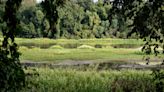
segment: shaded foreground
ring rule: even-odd
[[[155,83],[153,80],[153,76],[150,74],[153,72],[149,71],[129,70],[122,70],[118,71],[114,70],[105,70],[99,71],[92,69],[83,70],[71,69],[70,68],[66,69],[59,69],[39,68],[29,68],[26,71],[29,77],[27,77],[27,84],[25,89],[23,89],[23,92],[70,92],[156,92],[156,88]],[[33,73],[31,76],[30,74],[33,72]]]

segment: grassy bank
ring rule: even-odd
[[[46,49],[34,48],[30,49],[26,48],[20,48],[20,52],[22,53],[21,60],[25,60],[40,61],[51,61],[56,62],[66,60],[74,60],[76,61],[81,60],[79,61],[86,60],[124,60],[137,59],[142,60],[144,53],[138,50],[128,49],[112,49],[108,48],[102,49]],[[154,57],[152,54],[151,57]]]
[[[129,60],[133,59],[142,60],[144,53],[141,52],[141,46],[144,42],[140,40],[132,39],[110,39],[112,38],[104,39],[82,39],[78,40],[72,39],[57,39],[59,40],[41,38],[37,39],[29,39],[17,38],[16,41],[18,43],[20,47],[19,51],[22,53],[21,60],[22,61],[26,60],[35,61],[51,61],[55,62],[69,60],[79,61],[86,60],[94,60],[98,61],[111,60]],[[153,54],[152,56],[151,54],[150,57],[154,58]],[[162,54],[161,57],[163,57]]]
[[[43,47],[47,45],[47,47],[52,45],[62,45],[66,47],[68,47],[65,45],[82,45],[82,44],[94,46],[95,45],[108,46],[118,44],[130,44],[141,45],[145,43],[141,40],[131,39],[114,39],[110,38],[100,39],[76,39],[78,40],[74,39],[56,39],[58,40],[43,38],[39,38],[29,39],[17,38],[16,41],[19,45],[24,46],[36,46],[40,47],[38,46],[42,47],[43,45]]]
[[[40,76],[35,75],[31,77],[31,76],[27,78],[28,82],[30,83],[24,90],[24,92],[69,92],[155,92],[155,85],[152,79],[151,72],[149,71],[144,71],[128,70],[114,71],[116,70],[102,71],[98,71],[92,70],[82,71],[70,69],[51,69],[45,68],[43,69],[36,69],[36,71],[39,75]]]

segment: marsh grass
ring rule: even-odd
[[[144,55],[146,56],[145,54],[138,50],[132,49],[123,49],[105,48],[101,48],[87,49],[89,48],[81,49],[54,49],[50,48],[48,49],[34,48],[28,49],[30,48],[20,47],[20,49],[19,49],[22,54],[21,56],[21,60],[41,61],[50,61],[56,63],[54,62],[60,61],[71,60],[78,61],[95,60],[101,60],[99,61],[108,60],[129,60],[133,59],[142,60]],[[153,54],[149,56],[153,58],[156,57]],[[158,55],[162,57],[164,56],[162,55]]]
[[[122,70],[118,71],[112,70],[104,71],[106,70],[101,71],[89,70],[84,71],[73,69],[60,69],[38,68],[37,67],[36,72],[38,72],[39,76],[27,77],[27,81],[30,83],[24,90],[24,92],[36,92],[34,91],[41,92],[155,92],[155,85],[152,80],[151,71],[147,71],[127,70]],[[30,70],[26,71],[27,72]]]
[[[41,38],[29,39],[17,38],[16,41],[20,46],[26,46],[28,47],[33,46],[43,48],[48,48],[52,46],[53,45],[60,45],[65,48],[77,48],[78,46],[85,45],[89,45],[95,47],[98,45],[102,47],[104,47],[114,45],[128,44],[133,45],[142,45],[144,42],[142,40],[130,39],[113,39],[109,38],[103,39],[81,39],[77,40],[73,39],[59,39],[55,40],[53,39]]]
[[[136,48],[137,45],[137,47],[144,43],[142,40],[130,39],[113,39],[109,38],[103,39],[78,39],[80,40],[72,39],[56,39],[58,40],[42,38],[29,39],[17,38],[16,41],[19,45],[20,47],[19,51],[22,53],[21,60],[41,61],[52,61],[54,62],[68,60],[80,61],[91,60],[101,60],[99,61],[108,60],[123,60],[136,59],[141,60],[145,54],[141,52],[141,49]],[[119,47],[115,48],[112,46],[126,46],[124,47]],[[149,56],[154,58],[153,54]],[[161,57],[163,57],[162,54]],[[129,44],[129,48],[128,46]]]

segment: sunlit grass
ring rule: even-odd
[[[23,47],[24,48],[20,48],[20,52],[22,53],[21,60],[42,61],[52,61],[54,62],[68,60],[82,61],[85,60],[124,60],[137,59],[142,60],[142,59],[145,54],[138,50],[134,49],[120,49],[108,48],[104,48],[96,49],[98,48],[92,49],[46,49],[34,48],[30,49]],[[154,57],[154,55],[150,55],[150,57]]]
[[[112,39],[110,38],[106,39],[108,38],[104,39],[81,39],[77,40],[73,39],[56,39],[58,40],[43,38],[39,38],[29,39],[17,38],[16,41],[19,45],[30,45],[28,46],[32,45],[37,46],[41,45],[39,46],[44,45],[57,45],[55,44],[60,45],[74,44],[77,45],[89,45],[93,46],[97,45],[108,46],[112,44],[133,44],[140,45],[144,43],[142,40],[130,39]]]
[[[142,59],[145,54],[142,51],[141,53],[141,49],[136,48],[135,44],[136,45],[139,46],[145,43],[141,40],[131,39],[113,39],[109,38],[101,39],[56,39],[58,40],[53,39],[41,38],[28,39],[20,38],[16,38],[16,42],[17,42],[19,46],[19,50],[22,54],[21,57],[21,61],[29,60],[32,61],[50,61],[55,62],[67,60],[73,60],[78,61],[78,60],[82,61],[89,60],[101,61],[106,60],[128,60],[133,59],[142,60]],[[116,45],[117,47],[117,44],[121,44],[127,46],[131,44],[134,44],[134,49],[132,45],[132,48],[115,48],[111,45]],[[150,55],[150,57],[155,57],[152,55]],[[162,54],[161,57],[163,57]]]

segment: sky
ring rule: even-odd
[[[37,2],[38,3],[39,3],[43,0],[36,0]]]
[[[39,3],[44,0],[36,0],[38,4]],[[92,1],[97,2],[99,0],[94,0]]]

